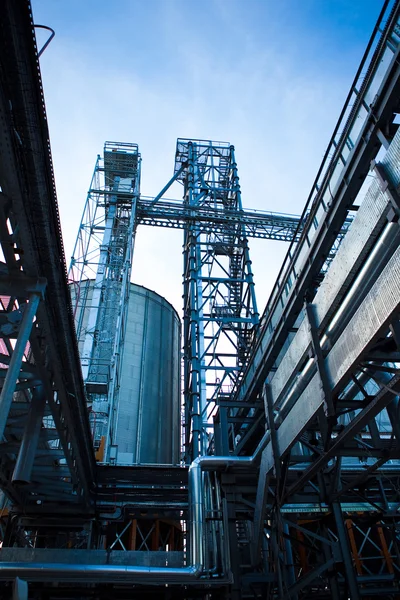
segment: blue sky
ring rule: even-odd
[[[67,260],[71,254],[96,156],[101,153],[105,140],[137,142],[142,154],[142,194],[155,196],[172,175],[176,137],[192,137],[227,141],[235,144],[244,207],[297,214],[301,211],[350,85],[382,5],[380,0],[139,0],[32,0],[35,22],[54,27],[56,37],[41,58],[41,63]],[[164,295],[181,310],[182,233],[139,227],[132,279]],[[265,303],[286,250],[285,243],[256,241],[251,246],[257,293],[261,310]]]

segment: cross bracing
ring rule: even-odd
[[[301,224],[296,216],[243,210],[233,146],[209,141],[178,140],[179,166],[164,191],[177,179],[184,184],[184,201],[168,201],[160,197],[149,199],[140,196],[140,156],[136,145],[106,142],[103,158],[97,159],[72,258],[69,275],[77,333],[96,449],[103,435],[109,440],[108,447],[112,444],[117,400],[119,364],[121,358],[126,320],[124,314],[131,269],[135,233],[138,225],[170,226],[184,229],[184,375],[186,460],[193,458],[193,431],[199,436],[197,455],[206,451],[206,441],[212,432],[212,414],[215,410],[217,394],[233,388],[238,370],[243,363],[258,319],[247,237],[259,237],[284,241],[296,239],[301,231]],[[191,148],[191,158],[183,159],[186,145]],[[190,168],[195,174],[189,191],[188,182]],[[196,409],[193,403],[194,398],[201,398]],[[83,308],[90,305],[89,317]],[[114,157],[113,169],[108,157]],[[130,156],[131,163],[124,165]],[[197,382],[197,367],[200,374]]]
[[[154,204],[152,198],[148,199],[142,196],[138,204],[137,216],[139,224],[172,228],[184,229],[189,221],[196,221],[200,233],[222,233],[227,226],[233,226],[238,223],[243,227],[248,238],[256,238],[277,240],[290,242],[300,233],[299,218],[293,215],[288,215],[271,212],[242,210],[237,210],[228,207],[223,209],[217,205],[210,206],[201,203],[190,209],[182,202],[161,200]]]
[[[118,404],[122,351],[125,336],[133,251],[136,226],[136,209],[140,187],[140,155],[136,144],[106,142],[102,159],[98,157],[82,217],[69,271],[69,281],[84,380],[90,409],[90,418],[95,447],[99,447],[102,437],[107,441],[103,452],[107,458],[114,436],[115,422]],[[87,314],[86,307],[91,307]]]

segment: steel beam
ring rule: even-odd
[[[288,498],[298,490],[302,488],[306,482],[313,478],[317,472],[321,471],[330,459],[337,455],[339,448],[347,441],[352,438],[375,416],[392,400],[393,392],[400,393],[400,375],[395,375],[369,403],[366,407],[357,414],[343,430],[332,442],[328,450],[315,459],[313,463],[286,492],[285,497]]]
[[[14,392],[21,367],[22,361],[31,332],[33,324],[42,293],[30,293],[29,300],[24,306],[23,317],[21,322],[17,339],[0,396],[0,439],[3,438],[12,401]]]
[[[37,450],[45,407],[46,403],[46,399],[43,386],[39,386],[33,389],[31,402],[28,413],[27,421],[14,470],[12,477],[12,483],[30,483],[32,470]]]

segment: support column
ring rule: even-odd
[[[31,479],[31,475],[40,435],[41,426],[45,408],[46,400],[45,394],[43,386],[37,386],[33,391],[32,398],[28,413],[27,421],[12,478],[12,483],[29,483]]]
[[[360,600],[359,590],[355,572],[353,568],[352,559],[349,543],[340,505],[338,502],[333,502],[332,505],[333,512],[335,519],[338,537],[344,565],[346,582],[347,581],[349,597],[353,600]]]
[[[294,567],[293,558],[292,546],[291,544],[289,527],[288,523],[284,523],[283,526],[284,540],[286,561],[286,565],[287,579],[288,579],[287,583],[289,587],[296,583],[296,576]],[[298,600],[298,595],[296,593],[291,596],[292,600]]]
[[[228,413],[227,415],[228,410],[227,407],[219,407],[220,424],[221,432],[221,445],[222,455],[229,456],[229,434]]]
[[[270,537],[272,548],[273,555],[274,559],[274,566],[277,579],[277,584],[278,598],[283,600],[284,596],[283,579],[282,575],[280,553],[278,539],[278,535],[277,524],[276,519],[271,530]]]
[[[266,463],[267,450],[265,449],[262,454],[257,487],[256,504],[254,515],[252,553],[253,565],[258,564],[260,556],[261,548],[268,491],[269,475]],[[265,384],[263,391],[265,411],[267,417],[268,427],[270,432],[273,455],[276,480],[276,488],[279,489],[280,478],[281,474],[281,463],[279,447],[275,426],[273,408],[273,400],[269,384]]]
[[[1,393],[0,398],[0,442],[3,438],[5,429],[16,385],[20,371],[22,361],[27,344],[31,333],[33,322],[40,300],[40,292],[35,292],[30,294],[28,303],[25,306],[18,336]]]
[[[328,418],[336,420],[335,413],[335,408],[333,404],[331,389],[326,371],[325,364],[320,344],[317,328],[314,306],[310,303],[306,303],[305,308],[309,326],[309,330],[312,346],[316,360],[316,364],[321,383],[321,387],[324,395],[324,399],[325,411]]]

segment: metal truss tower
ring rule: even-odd
[[[156,198],[140,197],[140,155],[135,144],[106,142],[103,157],[98,157],[80,225],[69,272],[69,279],[79,346],[95,447],[101,459],[108,461],[113,448],[115,416],[118,409],[119,367],[122,357],[135,231],[139,224],[184,229],[184,414],[186,463],[202,454],[221,440],[213,436],[213,419],[218,412],[216,402],[231,392],[244,361],[258,319],[247,237],[258,237],[281,240],[294,240],[300,233],[298,217],[286,215],[243,210],[233,146],[227,143],[195,140],[178,140],[174,176]],[[174,181],[182,182],[184,188],[183,201],[165,200],[161,197]]]
[[[217,399],[224,393],[230,393],[246,355],[258,318],[254,285],[245,226],[241,220],[229,222],[229,213],[234,212],[240,214],[243,210],[234,147],[226,143],[197,140],[178,139],[175,162],[175,174],[184,187],[184,205],[190,210],[206,209],[227,215],[227,221],[219,230],[203,233],[195,220],[188,222],[184,231],[183,306],[184,329],[183,333],[185,440],[186,457],[192,459],[207,452],[209,435],[213,433],[213,417],[216,413]]]
[[[94,442],[97,450],[103,439],[102,458],[108,461],[114,438],[115,417],[118,405],[120,367],[124,344],[135,229],[136,209],[140,188],[140,155],[136,144],[105,142],[103,158],[98,157],[80,225],[69,272],[69,279],[74,308],[74,313],[83,374],[89,405]]]

